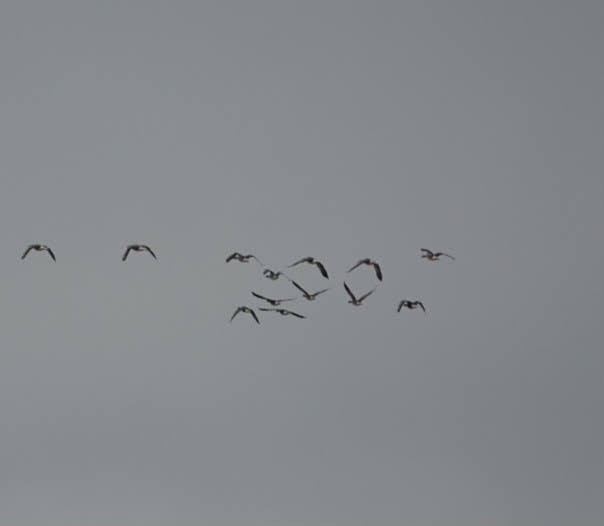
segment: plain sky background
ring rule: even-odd
[[[0,10],[0,230],[2,234],[0,296],[0,524],[15,526],[260,526],[452,526],[597,525],[604,519],[604,279],[604,172],[604,5],[601,1],[521,0],[314,0],[166,1],[4,0]],[[292,303],[308,320],[265,315],[259,327],[246,315],[227,323],[236,305],[258,305],[249,290],[276,297],[293,291],[285,282],[265,280],[254,264],[223,263],[233,250],[253,251],[276,270],[307,254],[322,258],[331,274],[330,291],[313,303]],[[349,306],[341,283],[349,266],[365,255],[381,261],[385,280],[362,308]],[[135,253],[123,264],[121,253],[129,242],[149,242],[160,261]],[[418,257],[421,247],[451,251],[458,260],[429,264]],[[367,291],[376,281],[368,268],[346,276],[354,290]],[[291,271],[310,290],[326,283],[312,267]],[[46,242],[56,251],[57,264],[40,252],[19,260],[27,244]],[[423,299],[429,312],[394,310],[403,297]]]

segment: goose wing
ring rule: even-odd
[[[426,312],[426,310],[422,302],[417,300],[416,305],[420,306],[423,311]]]
[[[428,255],[434,255],[434,254],[431,250],[424,248],[420,248],[420,252],[421,251]]]
[[[307,262],[312,258],[308,257],[305,257],[295,262],[288,266],[288,268],[294,267],[295,266],[301,263]]]
[[[292,284],[302,292],[305,296],[309,296],[309,293],[302,287],[296,282],[293,280],[291,280]]]
[[[322,289],[314,293],[314,295],[315,297],[329,290],[329,288],[325,288],[327,289]]]
[[[238,256],[239,254],[238,252],[234,252],[226,258],[226,262],[228,263],[229,262]]]
[[[324,266],[320,261],[316,261],[315,264],[316,265],[323,276],[324,278],[328,279],[329,277],[325,267]]]
[[[34,247],[34,245],[29,245],[21,257],[21,259],[24,259],[27,255]]]
[[[122,261],[125,261],[128,256],[129,252],[132,250],[132,246],[128,246],[125,251],[122,257]]]
[[[353,301],[357,301],[356,298],[350,289],[345,282],[343,284],[346,291],[349,295]]]
[[[399,303],[397,310],[397,312],[400,312],[405,303],[405,300],[401,300]]]
[[[235,318],[238,313],[242,311],[242,308],[240,307],[238,307],[234,312],[230,319],[230,323]]]
[[[307,317],[305,316],[300,314],[289,310],[284,311],[288,314],[292,315],[299,318],[304,319]]]
[[[253,317],[258,324],[260,324],[260,322],[254,310],[253,309],[249,309],[248,311]]]
[[[153,258],[157,260],[157,258],[155,254],[152,250],[148,245],[141,245],[143,249],[150,253]]]
[[[383,277],[381,269],[379,264],[375,262],[371,265],[373,265],[376,275],[379,281],[382,281]]]
[[[256,297],[263,300],[267,301],[267,302],[271,303],[272,300],[257,293],[253,291],[251,291],[251,294]]]
[[[52,250],[48,247],[46,247],[46,250],[49,254],[53,260],[54,261],[56,262],[56,258]]]
[[[451,258],[449,259],[455,260],[455,259],[452,255],[445,253],[440,252],[442,253],[438,254],[449,258]]]
[[[346,272],[350,272],[352,271],[361,265],[367,263],[367,259],[361,259]]]
[[[359,298],[360,303],[361,302],[373,293],[376,289],[374,288]]]

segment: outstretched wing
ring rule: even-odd
[[[398,306],[397,311],[398,312],[400,312],[405,303],[405,300],[401,300]]]
[[[324,266],[321,262],[317,261],[316,260],[315,264],[319,269],[324,278],[328,279],[329,277],[325,267]]]
[[[447,257],[453,260],[455,260],[455,259],[452,255],[445,253],[440,253],[440,255]]]
[[[238,307],[234,312],[230,319],[230,322],[232,322],[232,321],[238,313],[242,311],[241,307]]]
[[[24,259],[27,255],[33,248],[33,245],[29,245],[27,249],[24,252],[21,258],[22,259]]]
[[[316,292],[314,294],[315,297],[329,290],[329,288],[325,288],[327,289],[323,289]]]
[[[419,305],[424,312],[426,312],[426,310],[422,302],[417,300],[416,305]]]
[[[349,295],[353,301],[356,301],[356,299],[354,295],[350,289],[345,282],[343,284],[346,291]]]
[[[142,245],[143,248],[152,255],[153,258],[157,260],[156,256],[149,246],[147,245]]]
[[[376,275],[379,281],[382,281],[383,277],[381,269],[379,264],[377,263],[373,263],[373,266],[375,270]]]
[[[237,252],[234,252],[226,258],[226,261],[227,263],[234,259],[238,254]]]
[[[365,294],[359,298],[360,303],[361,302],[373,293],[376,289],[375,288]]]
[[[291,311],[287,310],[289,311],[285,311],[289,314],[299,318],[304,319],[307,317],[305,316],[295,312]]]
[[[306,296],[310,295],[309,294],[307,291],[296,282],[293,280],[291,280],[292,284],[297,288]]]
[[[309,257],[305,257],[295,262],[288,266],[288,268],[294,267],[295,266],[301,263],[308,262],[310,258]]]
[[[253,254],[249,254],[248,257],[250,257],[257,261],[258,264],[262,267],[264,267],[264,265],[260,259],[254,255]]]
[[[348,273],[352,271],[358,267],[366,262],[366,260],[365,259],[361,259],[347,271]]]
[[[254,310],[253,309],[249,309],[249,311],[248,311],[253,317],[258,324],[260,324],[260,322]]]
[[[49,254],[53,260],[54,261],[56,262],[56,259],[54,254],[52,250],[48,247],[46,247],[46,249]]]
[[[434,254],[431,250],[424,248],[420,248],[420,252],[421,251],[428,255],[434,255]]]
[[[256,297],[260,299],[264,300],[270,303],[271,301],[270,299],[263,296],[259,294],[254,292],[255,291],[251,291],[251,294]]]
[[[124,253],[122,257],[122,261],[125,261],[128,255],[132,248],[131,246],[128,246]]]
[[[259,310],[262,311],[268,312],[272,311],[276,311],[279,309],[270,308],[260,307]]]

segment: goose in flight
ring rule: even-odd
[[[306,263],[314,265],[318,268],[323,277],[327,279],[329,278],[327,271],[323,264],[315,258],[310,256],[301,259],[295,262],[287,267],[290,268],[302,263]]]
[[[233,320],[240,312],[247,313],[251,314],[251,315],[258,324],[260,324],[260,322],[254,310],[246,306],[240,306],[238,307],[237,307],[230,319],[230,322],[234,321]]]
[[[148,245],[138,244],[130,244],[132,245],[128,245],[122,257],[122,261],[126,260],[131,250],[134,251],[138,252],[145,251],[149,253],[153,258],[157,260],[157,257]]]
[[[412,310],[417,308],[420,307],[426,313],[426,309],[421,301],[413,301],[402,299],[398,306],[397,312],[401,311],[402,307],[405,307]]]
[[[453,260],[455,260],[455,258],[449,254],[442,252],[434,252],[430,250],[425,248],[420,249],[423,253],[420,258],[425,258],[430,261],[438,261],[442,255],[449,258]]]
[[[347,271],[349,273],[361,265],[371,265],[374,269],[377,277],[379,281],[382,281],[383,275],[379,264],[375,261],[369,258],[365,258],[360,260]]]
[[[251,294],[256,297],[263,300],[276,307],[280,305],[283,302],[291,301],[295,299],[295,298],[276,299],[272,299],[261,295],[253,291],[252,290]]]
[[[299,318],[304,319],[307,317],[305,316],[300,314],[286,309],[278,308],[266,308],[260,307],[259,310],[267,312],[269,311],[273,311],[278,313],[284,316],[292,315]]]
[[[292,284],[302,292],[305,299],[311,301],[315,300],[317,296],[329,290],[328,288],[320,290],[312,294],[308,293],[306,290],[293,280],[291,280]]]
[[[247,254],[245,255],[238,252],[234,252],[225,259],[227,263],[233,260],[238,261],[243,263],[247,263],[252,259],[256,260],[261,266],[263,265],[261,261],[255,256],[252,254]]]
[[[279,277],[283,276],[287,277],[285,274],[280,271],[274,271],[270,269],[267,268],[263,270],[263,275],[267,278],[272,280],[276,280],[280,278]]]
[[[375,288],[365,294],[357,299],[345,282],[343,284],[346,291],[350,297],[351,298],[348,302],[355,306],[360,306],[364,300],[376,290]]]
[[[32,244],[27,247],[21,258],[23,260],[31,250],[40,251],[46,251],[55,262],[56,260],[55,256],[52,250],[47,245],[39,244]]]

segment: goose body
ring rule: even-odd
[[[314,301],[317,297],[318,296],[329,290],[328,288],[324,289],[322,289],[312,294],[307,291],[301,286],[293,280],[291,280],[292,284],[302,292],[305,299],[309,301]]]
[[[399,304],[398,307],[397,312],[400,312],[403,307],[405,307],[411,310],[413,310],[419,307],[420,308],[426,313],[426,309],[421,301],[415,301],[403,299]]]
[[[421,258],[425,258],[429,261],[439,261],[441,256],[444,256],[450,258],[450,259],[455,260],[455,259],[452,255],[442,252],[434,252],[430,250],[425,248],[421,248],[420,251],[424,253],[421,256]]]

